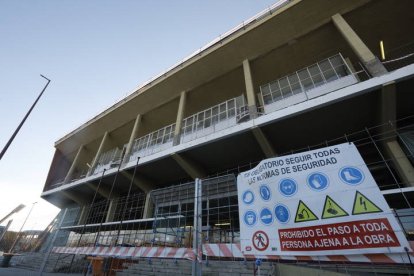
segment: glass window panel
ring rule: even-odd
[[[282,93],[284,98],[291,96],[292,96],[292,92],[289,86],[287,87],[282,88]]]
[[[312,80],[309,78],[301,80],[302,85],[305,90],[308,90],[313,88],[314,86]]]
[[[317,65],[313,65],[313,66],[308,67],[308,69],[311,75],[312,76],[320,74],[320,71]]]
[[[288,81],[286,77],[282,78],[279,80],[279,82],[281,89],[282,89],[289,86],[289,85]]]
[[[218,115],[213,115],[212,118],[212,124],[216,124],[218,121]]]
[[[342,65],[343,65],[343,63],[342,58],[338,55],[330,58],[329,59],[330,61],[334,67],[336,67]]]
[[[325,83],[324,82],[324,81],[321,75],[322,74],[317,74],[315,75],[312,76],[313,83],[314,81],[315,86],[319,86]]]
[[[211,118],[206,118],[204,122],[204,127],[206,128],[210,126],[211,124]]]
[[[199,113],[197,116],[197,122],[201,122],[200,121],[204,120],[204,113]]]
[[[310,79],[308,78],[310,77],[308,72],[307,69],[302,69],[304,70],[300,70],[298,73],[300,80],[302,81],[306,79]]]
[[[298,76],[295,74],[293,74],[288,77],[289,79],[290,84],[292,85],[299,82]]]
[[[212,111],[213,110],[209,109],[205,111],[205,118],[210,118],[211,116]]]
[[[277,81],[273,81],[275,82],[270,83],[270,89],[272,92],[277,91],[279,91],[280,87],[279,89],[279,85]]]
[[[281,93],[279,90],[278,92],[272,93],[272,95],[273,101],[277,101],[282,99],[283,98]]]
[[[338,76],[339,75],[340,77],[344,77],[348,75],[346,66],[345,65],[341,65],[339,66],[334,68]]]
[[[302,92],[302,89],[299,83],[295,83],[291,85],[293,94],[298,94]]]
[[[263,95],[264,94],[269,94],[270,92],[270,86],[268,85],[264,85],[260,87],[260,89]]]
[[[216,107],[213,107],[212,112],[213,117],[214,115],[218,115],[218,106],[214,106]]]
[[[230,109],[228,112],[228,117],[234,117],[235,115],[235,109],[233,108],[234,109]]]
[[[223,103],[219,105],[219,109],[221,113],[222,112],[226,111],[226,105],[227,104]]]
[[[327,82],[329,82],[337,79],[338,78],[336,74],[333,69],[330,69],[325,71],[324,70],[323,74]]]
[[[272,97],[271,95],[263,95],[263,98],[264,104],[269,104],[273,102]]]
[[[231,100],[227,102],[228,108],[230,109],[235,107],[235,105],[234,100]]]
[[[326,71],[327,70],[332,69],[332,67],[328,60],[325,60],[323,61],[319,63],[318,63],[320,68],[321,68],[322,71]]]
[[[226,112],[221,112],[219,115],[219,121],[222,121],[226,119]]]

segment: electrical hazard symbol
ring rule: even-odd
[[[355,215],[371,213],[375,213],[382,212],[384,211],[381,209],[364,195],[358,191],[356,191],[353,208],[352,214]]]
[[[258,231],[254,233],[252,237],[252,243],[255,249],[259,251],[263,251],[267,249],[269,245],[269,239],[267,234],[263,231]]]
[[[327,196],[326,195],[325,203],[323,208],[322,219],[326,219],[338,217],[348,216],[349,214],[332,199],[331,197]]]
[[[302,202],[304,201],[299,200],[299,202],[295,218],[295,223],[309,221],[318,220],[318,218],[310,209],[307,205]]]

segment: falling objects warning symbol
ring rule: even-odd
[[[364,195],[358,191],[356,191],[355,197],[352,214],[355,215],[371,213],[375,213],[382,212],[382,209],[381,209]]]
[[[322,219],[326,219],[338,217],[348,216],[350,215],[331,198],[332,197],[326,196],[325,203],[323,208]]]
[[[295,219],[295,223],[309,221],[318,220],[318,218],[309,208],[303,201],[299,200],[298,208],[297,209]]]
[[[263,251],[267,249],[269,245],[269,239],[267,234],[263,231],[258,231],[254,233],[252,237],[252,243],[255,249],[256,249],[259,251]]]

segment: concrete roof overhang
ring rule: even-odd
[[[338,13],[342,14],[366,4],[369,0],[328,1],[322,0],[305,1],[293,0],[273,13],[259,20],[254,21],[171,70],[152,82],[137,90],[122,100],[68,134],[57,141],[55,145],[64,155],[68,155],[76,151],[81,144],[87,144],[102,136],[105,131],[113,131],[136,117],[137,113],[144,114],[178,97],[181,91],[189,91],[240,66],[245,59],[252,60],[294,40],[330,22],[332,15]],[[311,44],[306,47],[313,47]]]

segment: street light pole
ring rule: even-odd
[[[10,254],[14,248],[19,238],[21,232],[32,211],[34,207],[35,204],[37,204],[37,202],[34,202],[32,205],[32,206],[21,227],[18,233],[17,234],[16,238],[13,243],[8,253]]]
[[[12,142],[22,126],[26,120],[37,103],[49,84],[51,80],[42,75],[39,75],[43,78],[47,80],[47,82],[46,84],[37,98],[25,116],[13,134],[3,149],[0,154],[0,161]]]

